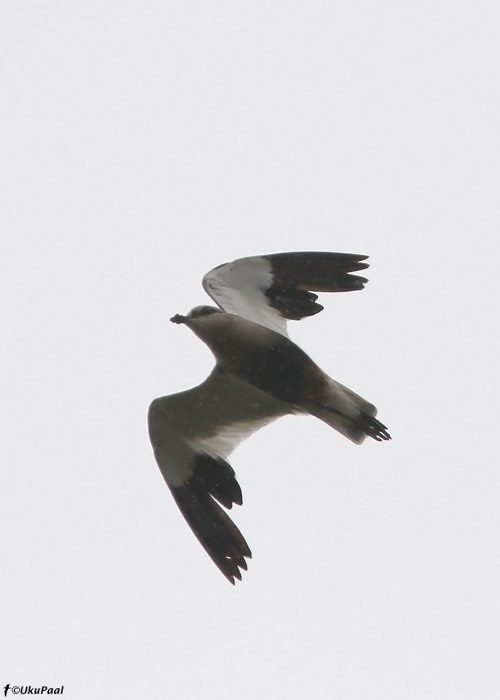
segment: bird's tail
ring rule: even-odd
[[[356,444],[361,444],[367,436],[379,441],[391,439],[386,426],[376,419],[376,407],[351,390],[329,378],[325,389],[319,401],[309,401],[303,407],[307,412],[323,421]]]

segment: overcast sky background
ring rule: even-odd
[[[2,190],[1,223],[1,527],[2,549],[0,684],[65,685],[67,700],[155,698],[404,700],[491,698],[499,694],[499,383],[498,284],[500,156],[499,7],[495,2],[209,2],[50,1],[2,3],[0,29]],[[200,285],[202,274],[215,265],[244,255],[308,249],[370,254],[369,284],[364,292],[322,298],[326,311],[291,328],[292,337],[330,374],[376,404],[393,437],[392,443],[355,445],[313,418],[285,418],[260,432],[231,455],[245,499],[232,513],[255,554],[243,581],[232,588],[203,551],[176,508],[153,459],[146,428],[146,410],[152,399],[202,382],[214,363],[209,351],[189,330],[168,323],[169,316],[208,301]]]

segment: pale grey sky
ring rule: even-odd
[[[1,525],[2,551],[0,684],[63,685],[70,700],[131,700],[135,698],[323,700],[464,700],[497,696],[500,601],[498,424],[498,292],[494,264],[499,251],[500,125],[498,5],[492,2],[209,2],[50,1],[2,3],[0,28],[2,206],[1,343]],[[154,462],[146,431],[146,410],[152,398],[198,384],[213,366],[209,350],[187,330],[168,323],[169,316],[208,301],[199,283],[205,270],[244,255],[306,249],[370,254],[369,284],[364,292],[324,298],[325,312],[291,328],[291,335],[328,373],[374,402],[393,436],[393,443],[355,446],[313,418],[286,418],[255,435],[231,456],[245,499],[233,514],[255,554],[243,582],[233,588],[222,577],[184,523]]]

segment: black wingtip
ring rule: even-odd
[[[370,267],[365,261],[369,257],[364,255],[322,252],[293,252],[264,256],[272,265],[272,284],[264,291],[270,304],[284,319],[297,320],[319,313],[323,307],[317,303],[317,295],[312,292],[348,292],[362,290],[368,281],[363,275],[351,274]]]
[[[196,458],[193,473],[193,478],[220,503],[230,510],[233,504],[242,505],[243,500],[241,489],[236,479],[234,470],[228,462],[221,458],[215,458],[205,453],[199,453]]]
[[[242,580],[242,575],[240,569],[247,570],[247,564],[244,558],[251,558],[251,552],[242,534],[227,514],[198,480],[192,479],[181,486],[175,487],[169,486],[172,494],[184,517],[201,544],[225,577],[234,585],[235,579]]]

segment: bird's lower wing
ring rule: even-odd
[[[187,391],[157,399],[150,406],[148,417],[150,438],[159,468],[183,516],[206,551],[225,576],[233,583],[235,578],[241,579],[240,569],[247,569],[245,557],[251,557],[251,552],[242,534],[228,516],[219,503],[228,508],[242,503],[242,494],[233,469],[225,459],[241,441],[260,428],[290,411],[289,407],[231,375],[216,368],[203,384]]]
[[[191,479],[181,486],[171,488],[172,494],[180,510],[193,532],[214,562],[230,582],[234,584],[234,578],[241,579],[241,569],[246,570],[247,565],[244,557],[251,558],[251,551],[243,535],[226,513],[216,501],[211,493],[197,479]]]

